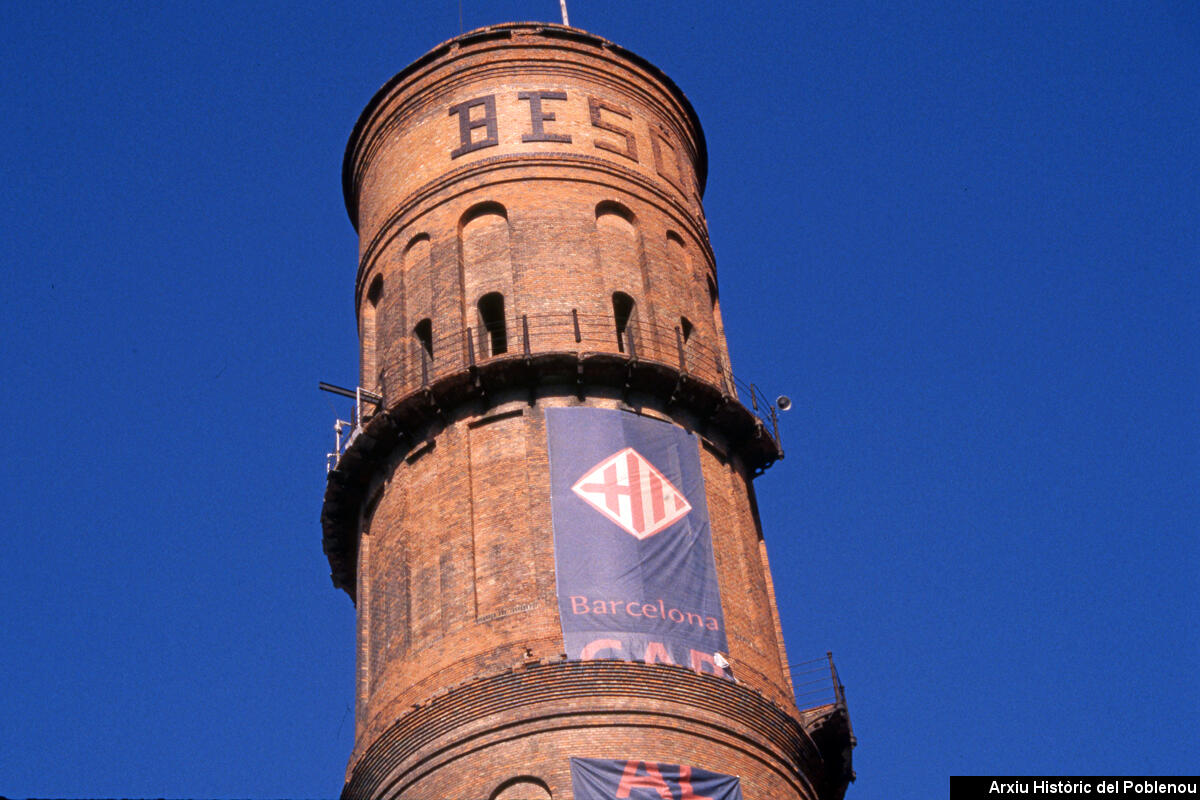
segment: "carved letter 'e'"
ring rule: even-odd
[[[521,93],[517,94],[519,100],[528,100],[530,109],[532,133],[522,135],[522,142],[554,142],[571,143],[571,135],[562,134],[546,133],[544,129],[544,123],[556,120],[556,113],[543,111],[542,100],[566,100],[568,95],[564,92],[541,90]]]

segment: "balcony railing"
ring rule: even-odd
[[[818,797],[842,798],[848,783],[855,779],[852,752],[857,742],[851,723],[844,690],[831,654],[827,652],[825,657],[789,665],[795,691],[796,702],[803,726],[817,747],[825,764],[824,785],[818,789]]]
[[[631,317],[619,330],[613,316],[583,314],[574,311],[516,315],[490,325],[469,326],[432,339],[412,334],[402,345],[401,359],[390,358],[380,374],[382,396],[362,389],[350,390],[321,383],[323,389],[355,399],[355,407],[349,421],[338,419],[335,428],[335,448],[326,456],[326,471],[333,470],[370,417],[448,376],[473,371],[498,362],[518,362],[551,353],[574,353],[584,357],[600,354],[618,356],[630,364],[653,363],[677,371],[681,377],[713,386],[728,399],[736,400],[759,421],[776,454],[766,460],[767,465],[781,454],[776,406],[757,387],[734,376],[718,348],[695,334],[686,337],[681,327],[647,323]]]
[[[735,378],[717,347],[696,335],[686,336],[681,328],[630,319],[619,331],[612,316],[583,314],[575,311],[517,315],[491,325],[469,326],[431,340],[410,336],[399,364],[384,370],[382,383],[389,401],[427,386],[448,375],[500,359],[523,358],[550,352],[606,353],[621,355],[632,362],[645,361],[666,365],[695,380],[708,383],[741,402],[761,420],[772,437],[778,442],[778,423],[774,404],[753,384]]]
[[[793,683],[797,708],[805,712],[846,706],[844,687],[841,683],[831,653],[827,652],[825,657],[791,664],[789,668]]]

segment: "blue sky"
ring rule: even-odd
[[[1190,2],[1039,3],[865,2],[818,4],[570,1],[571,22],[653,60],[685,90],[704,123],[711,158],[706,203],[735,371],[796,404],[782,419],[787,457],[756,482],[791,661],[835,653],[859,742],[853,800],[944,797],[949,774],[1195,774],[1200,723],[1198,342],[1200,338],[1200,6]],[[320,544],[319,510],[337,400],[316,390],[318,380],[353,386],[357,361],[352,297],[357,245],[339,193],[342,149],[360,109],[393,73],[460,29],[457,3],[29,4],[7,8],[0,30],[0,195],[3,205],[0,350],[7,422],[0,470],[7,520],[0,580],[0,790],[6,796],[331,797],[339,792],[353,734],[353,607],[330,583]],[[557,2],[462,2],[464,28],[517,19],[558,20]]]

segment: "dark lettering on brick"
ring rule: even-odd
[[[629,131],[602,119],[601,112],[605,111],[623,117],[632,121],[632,114],[627,108],[589,96],[589,109],[590,121],[593,126],[620,136],[626,142],[624,147],[602,139],[596,139],[593,145],[597,148],[618,154],[637,162],[638,160],[635,136]]]
[[[530,109],[532,133],[522,135],[522,142],[554,142],[571,143],[571,136],[566,134],[546,133],[544,123],[555,121],[556,117],[555,113],[544,111],[542,104],[542,100],[567,100],[567,93],[558,91],[538,90],[540,91],[522,92],[518,94],[518,100],[528,100]]]
[[[686,188],[682,185],[685,172],[681,159],[682,155],[673,143],[668,130],[659,124],[652,124],[650,128],[652,152],[656,172],[678,190],[686,194]],[[663,151],[664,147],[670,152],[664,156]]]
[[[463,102],[450,107],[449,116],[458,116],[461,145],[449,154],[454,159],[473,151],[499,145],[495,101],[494,95],[484,95],[484,96]],[[473,141],[472,130],[481,127],[486,127],[486,137],[477,141]],[[480,106],[484,107],[484,117],[477,119],[471,119],[472,109]]]

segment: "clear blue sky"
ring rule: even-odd
[[[1200,434],[1200,4],[1180,2],[570,2],[571,22],[650,58],[679,83],[702,117],[711,156],[706,203],[735,371],[796,403],[782,421],[787,458],[757,482],[790,656],[796,661],[835,652],[859,741],[851,800],[944,797],[950,773],[1196,773],[1200,735]],[[0,23],[0,189],[4,218],[0,351],[6,418],[0,473],[6,515],[0,595],[0,795],[18,796],[334,797],[353,741],[353,605],[329,581],[318,519],[337,400],[316,391],[319,379],[352,386],[357,364],[352,295],[357,245],[339,193],[342,149],[359,111],[389,76],[460,29],[457,3],[11,4]],[[556,1],[463,2],[465,28],[515,19],[558,19]]]

